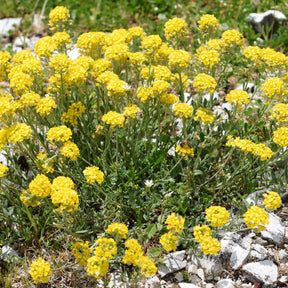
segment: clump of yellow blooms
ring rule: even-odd
[[[164,28],[165,36],[167,40],[175,39],[179,38],[180,39],[185,37],[188,33],[187,25],[185,21],[183,19],[175,17],[175,18],[169,20],[165,23]]]
[[[177,71],[184,71],[189,65],[190,59],[191,61],[191,56],[187,51],[181,50],[175,50],[168,56],[169,61],[168,65],[173,69]]]
[[[226,208],[219,206],[211,206],[205,210],[206,215],[205,217],[207,221],[211,222],[211,225],[214,227],[223,227],[226,223],[227,225],[230,215],[229,217],[229,213],[226,209]]]
[[[271,111],[271,119],[276,120],[277,120],[278,123],[287,123],[288,121],[288,104],[279,103],[274,106]]]
[[[49,21],[48,25],[49,25],[52,31],[61,31],[71,24],[70,15],[69,11],[66,7],[62,6],[58,6],[49,12]]]
[[[47,139],[48,141],[52,141],[65,142],[71,139],[72,135],[72,133],[71,129],[64,125],[56,127],[54,127],[51,128],[47,131],[46,136],[47,134]]]
[[[218,239],[211,237],[204,237],[200,243],[201,245],[200,249],[203,251],[204,255],[210,254],[213,255],[217,255],[221,247],[221,245]]]
[[[220,25],[218,20],[217,19],[214,15],[207,14],[200,16],[200,20],[197,21],[197,22],[199,26],[200,32],[203,34],[210,34],[214,33],[218,30],[219,26]]]
[[[49,156],[45,153],[41,152],[37,155],[37,158],[35,162],[37,166],[38,169],[43,173],[52,173],[54,172],[53,163],[54,165],[54,160],[47,157]]]
[[[198,59],[198,61],[202,64],[204,64],[207,69],[211,69],[217,64],[220,62],[220,59],[218,51],[214,50],[206,49],[204,49],[198,52],[198,49],[196,55]]]
[[[114,111],[109,111],[108,113],[103,115],[102,120],[104,122],[109,125],[111,125],[110,128],[113,129],[116,125],[120,125],[118,126],[123,127],[125,119],[125,117],[121,114]]]
[[[193,85],[196,91],[196,92],[205,93],[214,93],[217,86],[217,84],[214,78],[211,76],[204,73],[200,73],[195,77],[193,81]]]
[[[71,124],[73,126],[77,125],[77,119],[85,110],[85,106],[81,103],[83,102],[76,102],[78,103],[73,103],[73,104],[69,106],[68,111],[64,113],[63,114],[61,118],[64,122]]]
[[[263,91],[263,95],[269,98],[278,98],[280,101],[286,92],[287,94],[287,89],[285,89],[284,81],[282,79],[275,77],[273,78],[271,78],[265,81],[261,87],[261,91]]]
[[[162,103],[169,104],[167,105],[172,105],[178,102],[179,102],[179,97],[174,94],[170,93],[169,93],[162,95],[160,101]]]
[[[134,104],[130,104],[129,106],[124,108],[123,115],[127,117],[134,118],[136,118],[137,114],[138,113],[140,112],[140,108]]]
[[[84,242],[75,242],[72,249],[71,254],[75,257],[78,264],[79,265],[83,267],[86,267],[87,265],[87,261],[89,257],[92,252],[92,249],[88,247],[89,243],[90,242],[86,241]]]
[[[95,243],[97,246],[94,250],[93,252],[95,256],[101,257],[109,259],[112,259],[115,254],[117,254],[117,246],[115,241],[111,238],[107,238],[103,237],[104,238],[98,238],[95,242]]]
[[[100,184],[104,181],[104,174],[98,167],[94,166],[89,166],[91,167],[86,167],[83,171],[83,173],[86,178],[87,183],[91,184],[96,181],[99,185]]]
[[[188,159],[188,155],[189,157],[193,157],[194,155],[194,150],[189,143],[183,142],[185,143],[181,143],[181,144],[176,146],[175,151],[177,153],[181,156],[182,156],[186,159]]]
[[[244,38],[242,34],[238,31],[234,29],[230,30],[228,30],[224,32],[223,32],[222,36],[221,40],[222,39],[226,46],[227,47],[233,47],[238,46],[241,48],[243,48]]]
[[[159,242],[163,247],[165,251],[169,252],[172,251],[176,251],[177,247],[177,242],[179,239],[179,238],[173,231],[169,231],[169,232],[162,235]]]
[[[44,198],[45,197],[49,196],[51,192],[51,183],[48,177],[42,174],[38,174],[30,183],[29,186],[29,190],[33,195]]]
[[[264,199],[263,205],[264,204],[266,209],[270,209],[277,210],[281,205],[282,201],[280,196],[277,192],[271,191],[268,190],[267,193],[269,194],[264,193],[263,195]]]
[[[74,143],[70,141],[66,141],[61,148],[61,154],[73,161],[77,160],[77,159],[80,154],[80,152],[78,146]]]
[[[249,95],[246,91],[238,90],[231,90],[226,96],[226,101],[230,103],[230,104],[237,103],[240,108],[242,104],[248,104],[249,102]]]
[[[283,147],[284,147],[288,146],[288,127],[281,127],[274,131],[273,142]]]
[[[107,229],[107,233],[110,234],[115,235],[117,241],[119,235],[121,237],[119,238],[126,239],[127,237],[128,229],[126,225],[122,223],[113,223],[109,225]]]
[[[154,93],[152,88],[150,87],[139,87],[137,90],[137,97],[140,98],[140,99],[142,103],[146,103],[146,101],[152,98],[154,98]]]
[[[162,41],[159,35],[150,35],[143,39],[141,43],[141,47],[147,51],[145,52],[149,55],[155,53],[155,51],[161,47],[162,43]]]
[[[259,232],[265,229],[265,225],[268,224],[269,224],[269,217],[267,212],[263,209],[257,206],[251,206],[243,216],[244,216],[244,220],[243,221],[247,226],[249,228],[255,229],[256,232]]]
[[[200,107],[196,112],[196,116],[194,118],[195,121],[198,121],[200,117],[202,121],[205,125],[206,125],[213,122],[215,117],[214,117],[212,112],[204,108]]]
[[[29,273],[33,279],[36,283],[46,283],[50,280],[49,279],[48,277],[52,275],[52,270],[51,272],[50,264],[40,257],[41,258],[39,258],[31,264],[31,266],[29,270]]]
[[[241,139],[238,137],[237,137],[234,139],[233,137],[229,136],[227,141],[226,146],[231,147],[235,147],[239,148],[246,153],[252,152],[251,153],[254,155],[258,155],[260,156],[262,161],[268,159],[274,155],[273,151],[268,147],[261,143],[257,144],[249,140],[245,139]]]
[[[93,275],[96,279],[100,279],[108,272],[109,268],[109,264],[107,258],[105,258],[97,256],[93,256],[87,259],[87,274],[89,275]]]
[[[195,226],[194,226],[193,230],[193,234],[196,241],[200,243],[201,242],[203,238],[211,237],[212,236],[212,232],[209,226],[207,225],[203,225],[199,224]]]
[[[194,110],[193,107],[185,103],[179,103],[174,105],[173,111],[177,117],[182,118],[187,118],[192,117],[193,111]]]
[[[6,166],[0,163],[0,178],[5,177],[7,171],[9,171],[9,168]]]
[[[28,188],[28,190],[23,190],[21,196],[20,194],[20,199],[23,204],[27,207],[31,206],[32,207],[36,207],[40,205],[39,197],[36,196],[31,193]]]
[[[59,212],[65,211],[69,212],[73,212],[78,210],[79,197],[76,191],[70,188],[61,186],[63,187],[57,187],[57,189],[52,189],[51,196],[52,203],[55,205],[61,205],[55,210]]]
[[[47,96],[47,97],[42,98],[36,103],[34,108],[38,114],[39,113],[42,116],[46,116],[50,114],[51,111],[57,107],[55,102],[51,97]]]

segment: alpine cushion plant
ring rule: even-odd
[[[35,44],[34,53],[24,50],[12,56],[7,52],[0,52],[0,79],[8,81],[9,87],[0,94],[0,114],[2,126],[0,130],[0,146],[11,166],[1,165],[1,191],[7,207],[15,207],[15,215],[6,214],[7,219],[21,223],[25,232],[33,228],[33,237],[42,242],[46,234],[58,229],[67,235],[81,239],[73,245],[72,253],[80,265],[86,267],[88,274],[98,279],[106,277],[113,263],[132,265],[142,276],[154,275],[157,269],[153,260],[144,254],[142,243],[157,237],[165,251],[175,251],[180,240],[186,237],[184,223],[188,228],[204,219],[202,212],[206,211],[206,220],[217,229],[229,223],[229,211],[242,196],[273,184],[279,189],[280,177],[273,165],[286,157],[287,151],[282,148],[288,146],[287,105],[288,77],[280,72],[288,67],[288,57],[269,48],[246,47],[244,36],[234,29],[220,33],[218,20],[212,15],[204,15],[199,21],[199,31],[202,37],[195,55],[190,50],[191,32],[183,19],[173,17],[165,25],[165,37],[146,34],[142,28],[116,29],[112,33],[96,32],[82,33],[76,40],[81,56],[73,60],[69,58],[73,38],[68,10],[64,7],[57,7],[51,11],[49,23],[52,34],[42,38]],[[204,224],[194,229],[195,238],[204,254],[216,254],[220,248],[219,240]],[[264,211],[251,207],[244,216],[244,221],[249,228],[263,229],[268,220]],[[253,79],[256,86],[254,93],[238,90],[228,85],[232,75],[245,87]],[[264,204],[269,209],[279,208],[279,199],[269,192]],[[26,162],[22,170],[20,164],[23,156]],[[154,184],[147,187],[145,179],[149,179]],[[47,267],[46,276],[51,276]],[[196,245],[193,239],[189,244]]]

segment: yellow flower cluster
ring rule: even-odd
[[[187,25],[185,21],[183,19],[175,17],[175,18],[169,20],[165,23],[164,28],[165,36],[167,40],[175,39],[179,38],[180,39],[185,37],[188,33]]]
[[[193,157],[194,155],[194,150],[189,143],[184,143],[186,142],[182,143],[181,144],[176,146],[175,151],[177,153],[181,156],[182,156],[186,159],[188,159],[188,156]]]
[[[203,34],[211,34],[217,31],[220,25],[218,20],[217,19],[214,15],[206,14],[204,16],[203,14],[198,22],[197,20],[197,22],[199,26],[200,32]]]
[[[112,66],[110,61],[106,59],[101,58],[96,60],[92,63],[92,67],[91,76],[95,78],[96,78],[103,73]]]
[[[132,118],[136,118],[137,113],[141,112],[140,111],[140,108],[134,104],[130,104],[129,106],[124,108],[123,114],[124,116]]]
[[[165,222],[166,225],[167,223],[167,228],[169,232],[162,235],[159,242],[163,247],[168,252],[172,250],[175,251],[177,248],[177,242],[179,238],[177,234],[182,234],[182,232],[184,228],[185,219],[181,216],[174,213],[171,213],[167,218]]]
[[[29,186],[29,190],[33,195],[44,198],[49,196],[51,192],[51,185],[50,181],[48,177],[42,174],[38,174],[30,183]]]
[[[134,40],[139,40],[137,39],[143,40],[145,38],[146,34],[143,30],[143,28],[139,26],[134,26],[136,27],[132,27],[128,29],[129,36],[127,37],[131,40],[129,41]]]
[[[246,91],[238,90],[231,90],[226,96],[226,101],[230,103],[230,104],[237,103],[240,108],[242,104],[248,104],[249,102],[249,95]]]
[[[104,174],[98,167],[94,166],[89,166],[91,167],[86,167],[83,171],[83,173],[86,178],[87,183],[91,184],[92,183],[96,181],[99,185],[100,184],[104,181]]]
[[[66,211],[69,212],[77,211],[78,209],[79,198],[77,193],[74,189],[73,191],[74,185],[73,181],[68,177],[60,176],[53,180],[51,187],[51,199],[53,204],[56,205],[61,205],[57,209],[58,212]]]
[[[107,258],[105,258],[97,256],[93,256],[87,259],[87,273],[88,275],[92,275],[97,279],[99,279],[107,273],[109,269],[109,264]]]
[[[35,108],[36,112],[40,114],[41,116],[45,116],[49,115],[52,109],[57,107],[55,102],[50,96],[42,98],[36,103]]]
[[[205,210],[206,215],[205,217],[207,221],[211,222],[211,225],[214,227],[223,227],[226,223],[227,225],[230,215],[229,217],[229,213],[226,209],[226,208],[219,206],[211,206]]]
[[[127,237],[128,229],[126,225],[122,223],[113,223],[108,226],[107,231],[108,234],[111,234],[115,236],[116,240],[116,242],[119,237],[126,240]]]
[[[196,241],[201,245],[200,248],[202,252],[206,255],[209,254],[213,255],[217,255],[221,247],[221,246],[220,242],[216,239],[212,237],[212,233],[210,227],[206,225],[201,225],[199,224],[193,228],[193,234]]]
[[[40,59],[49,58],[56,49],[57,48],[55,43],[51,36],[47,36],[40,38],[35,44],[34,46],[34,50],[37,55]]]
[[[109,111],[108,113],[103,115],[102,120],[104,122],[109,125],[111,125],[110,128],[113,129],[116,125],[120,125],[118,126],[123,127],[125,119],[125,117],[121,114],[114,111]]]
[[[31,264],[31,266],[29,270],[29,272],[31,276],[36,283],[46,283],[50,280],[49,279],[48,277],[52,275],[50,264],[40,257],[41,258],[39,258]]]
[[[85,241],[85,243],[82,242],[78,242],[74,243],[71,253],[76,259],[77,262],[79,266],[86,267],[87,265],[87,261],[92,251],[92,249],[88,247],[89,243],[88,241]]]
[[[49,25],[52,31],[63,30],[69,25],[71,24],[70,15],[69,11],[66,7],[62,6],[58,6],[49,12],[49,21],[48,25]]]
[[[145,49],[147,54],[149,55],[154,53],[155,51],[161,47],[162,43],[162,41],[159,35],[151,35],[143,39],[141,44],[141,48]]]
[[[127,62],[127,60],[129,49],[128,45],[126,43],[124,44],[118,44],[112,45],[106,48],[105,51],[105,58],[109,60],[120,61],[123,63]]]
[[[227,141],[226,146],[231,147],[235,147],[240,148],[243,152],[247,153],[251,152],[253,155],[257,155],[260,156],[262,161],[268,159],[274,155],[273,151],[268,147],[261,143],[257,144],[249,140],[245,139],[241,139],[238,137],[234,138],[230,136],[229,136]]]
[[[122,260],[123,263],[126,264],[136,266],[139,260],[139,259],[144,253],[141,247],[136,239],[130,239],[125,242],[125,247],[128,249],[125,249],[125,254]]]
[[[179,102],[179,97],[174,94],[168,93],[163,95],[162,94],[160,101],[160,102],[165,104],[172,105],[178,102]]]
[[[274,131],[273,142],[283,147],[284,147],[288,146],[288,127],[281,127]]]
[[[280,196],[277,192],[271,191],[267,191],[268,194],[264,193],[263,195],[264,199],[264,204],[266,209],[270,209],[277,210],[281,205],[282,201]]]
[[[287,123],[288,121],[288,104],[287,104],[279,103],[281,104],[277,104],[272,108],[271,113],[271,119],[276,120],[277,120],[278,123]]]
[[[78,146],[74,143],[70,141],[66,141],[61,148],[61,154],[73,161],[77,159],[80,154],[80,152]]]
[[[108,259],[112,259],[115,254],[117,254],[117,246],[115,241],[111,238],[107,238],[103,237],[104,238],[98,238],[95,242],[95,243],[97,246],[94,250],[93,252],[95,256],[104,258]]]
[[[222,39],[226,46],[227,47],[233,47],[238,46],[241,48],[243,48],[244,38],[242,34],[238,31],[234,29],[230,30],[228,30],[224,32],[223,32],[222,36],[221,40]]]
[[[9,71],[11,67],[10,61],[12,57],[8,51],[0,51],[0,81],[2,81],[6,78]]]
[[[284,81],[281,79],[276,77],[266,80],[264,83],[261,87],[261,91],[263,91],[263,95],[268,97],[269,98],[277,98],[280,100],[281,100],[283,96],[287,93],[287,89],[285,89]]]
[[[6,177],[5,176],[7,171],[9,171],[9,168],[4,165],[0,163],[0,178]]]
[[[41,172],[46,173],[52,173],[54,172],[53,163],[54,165],[54,160],[47,157],[49,156],[45,153],[41,152],[37,155],[37,160],[35,162],[37,166],[37,167]]]
[[[23,204],[27,207],[31,206],[32,207],[36,207],[40,205],[39,197],[38,197],[34,195],[28,190],[23,190],[21,196],[20,194],[20,199]]]
[[[50,141],[66,142],[71,139],[72,135],[72,133],[71,129],[64,125],[56,127],[54,127],[50,128],[47,132],[46,134],[47,136],[47,140]]]
[[[188,66],[191,59],[191,55],[186,51],[182,50],[175,50],[168,56],[169,61],[168,65],[172,68],[170,69],[174,69],[177,71],[184,71]]]
[[[157,80],[153,82],[153,84],[152,88],[154,92],[155,96],[163,95],[163,94],[167,93],[168,89],[170,88],[170,84],[166,81],[162,80]]]
[[[220,62],[220,59],[218,51],[214,50],[202,49],[204,50],[199,51],[199,53],[198,54],[198,50],[196,55],[198,59],[198,61],[202,64],[204,64],[207,69],[211,69],[217,64]]]
[[[251,206],[243,216],[244,216],[244,220],[243,221],[247,226],[249,228],[255,229],[256,232],[259,232],[265,229],[265,225],[268,224],[269,224],[269,217],[267,212],[263,209],[257,206]]]
[[[192,116],[193,112],[193,107],[185,103],[178,103],[177,105],[176,103],[173,109],[174,114],[175,113],[177,117],[182,118],[188,118]]]
[[[142,103],[146,103],[146,101],[152,98],[154,98],[154,93],[152,88],[150,87],[139,87],[137,90],[137,97],[140,98]]]
[[[69,34],[67,32],[63,31],[64,32],[59,32],[55,33],[52,37],[53,43],[54,41],[55,49],[59,52],[65,52],[69,49],[70,49],[69,45],[73,42],[72,41]]]
[[[214,93],[215,90],[217,86],[217,84],[214,78],[211,76],[204,73],[200,73],[195,77],[193,81],[193,85],[197,93],[198,92],[203,93],[205,92],[210,93]]]
[[[212,112],[204,108],[200,107],[196,112],[196,116],[194,118],[195,121],[198,121],[200,117],[202,121],[205,125],[206,125],[213,122],[215,118],[216,117],[214,117]]]
[[[85,112],[85,106],[81,103],[83,102],[76,102],[78,103],[73,103],[73,104],[69,106],[68,111],[64,113],[63,114],[61,118],[64,122],[71,124],[72,126],[77,125],[77,117],[81,116],[79,115]]]

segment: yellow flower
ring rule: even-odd
[[[287,123],[288,121],[288,104],[279,103],[274,106],[271,111],[271,119],[276,119],[278,123]]]
[[[185,103],[178,103],[177,105],[176,103],[173,109],[174,114],[175,113],[177,117],[182,118],[188,118],[192,116],[193,112],[193,107]]]
[[[228,30],[224,32],[223,31],[222,38],[221,38],[227,47],[232,47],[236,45],[240,47],[241,48],[243,47],[244,39],[243,35],[238,31],[234,29],[231,30]]]
[[[177,216],[173,211],[167,218],[165,222],[166,225],[167,223],[167,229],[173,231],[174,233],[178,233],[181,234],[184,227],[185,219],[181,216],[177,214]]]
[[[200,243],[204,238],[211,237],[212,235],[212,233],[210,227],[206,225],[202,225],[202,226],[199,224],[193,228],[193,234],[196,241]]]
[[[270,209],[277,210],[281,205],[282,201],[280,195],[278,193],[271,191],[267,191],[268,194],[263,194],[264,198],[264,204],[266,209]]]
[[[71,212],[79,210],[78,209],[79,198],[77,192],[74,190],[69,188],[63,187],[59,187],[56,189],[52,189],[51,196],[52,203],[55,205],[60,205],[57,209],[58,212],[63,212],[61,211],[65,210],[68,212]]]
[[[139,267],[142,274],[143,275],[146,277],[153,276],[156,274],[157,270],[157,268],[155,264],[149,257],[145,256],[141,256],[138,261],[137,266]]]
[[[188,159],[188,156],[193,157],[194,155],[194,150],[187,141],[187,143],[184,142],[179,145],[177,145],[175,150],[179,155],[185,157],[183,158]]]
[[[164,250],[168,252],[172,251],[176,251],[177,247],[177,242],[179,239],[179,238],[173,231],[169,231],[169,232],[162,235],[159,242],[163,246]]]
[[[123,127],[125,119],[125,117],[121,114],[114,111],[109,111],[108,113],[103,115],[102,120],[104,122],[107,124],[111,125],[111,129],[113,129],[116,125],[120,125],[118,126]]]
[[[85,241],[85,243],[83,242],[78,242],[74,243],[71,253],[76,259],[77,262],[80,266],[85,267],[87,266],[87,261],[92,250],[88,247],[89,243],[88,241]]]
[[[196,112],[196,116],[194,118],[195,121],[198,121],[200,117],[201,119],[205,125],[206,125],[213,122],[214,121],[214,117],[212,113],[208,110],[204,108],[200,107]]]
[[[70,141],[66,141],[61,148],[61,154],[62,154],[66,157],[67,157],[73,161],[77,159],[80,154],[80,152],[78,146],[74,143]]]
[[[117,236],[115,237],[117,238],[118,234],[122,239],[126,239],[127,237],[128,229],[126,225],[122,223],[113,223],[109,225],[107,229],[107,233],[110,234]]]
[[[45,97],[43,98],[42,98],[36,103],[35,108],[36,112],[40,114],[41,116],[45,116],[49,115],[52,109],[57,107],[55,101],[50,97]]]
[[[198,92],[202,93],[205,92],[210,93],[214,93],[215,90],[217,86],[217,84],[215,80],[212,76],[202,73],[200,73],[195,77],[193,81],[193,85],[197,93]]]
[[[140,98],[142,103],[146,103],[146,101],[152,98],[154,98],[154,93],[152,88],[150,87],[139,87],[137,90],[137,97]]]
[[[64,122],[71,124],[73,126],[78,124],[77,119],[81,114],[85,112],[85,106],[81,103],[83,102],[78,102],[76,103],[72,103],[74,104],[70,105],[67,112],[64,112],[61,118]]]
[[[220,59],[218,51],[214,50],[206,50],[206,49],[196,54],[197,57],[199,62],[205,65],[206,68],[211,69],[212,69],[214,65],[218,64],[220,61]]]
[[[93,252],[95,256],[111,259],[113,258],[113,255],[117,254],[117,247],[116,243],[113,239],[104,237],[102,238],[98,238],[95,242],[95,243],[97,246]]]
[[[147,54],[151,54],[155,52],[155,51],[161,47],[162,43],[162,41],[159,35],[150,35],[142,40],[141,47],[142,48],[146,50]]]
[[[186,51],[182,50],[175,50],[169,55],[168,60],[169,58],[169,63],[168,63],[171,68],[176,70],[179,71],[183,71],[188,67],[190,63],[189,63],[191,59],[191,55]]]
[[[107,259],[102,257],[97,256],[93,256],[87,259],[87,274],[90,275],[94,275],[96,279],[99,279],[107,273],[109,268],[109,264]]]
[[[125,242],[125,247],[128,249],[125,249],[125,254],[122,260],[123,263],[126,264],[136,266],[140,258],[144,253],[141,247],[137,241],[136,239],[130,239]]]
[[[210,236],[211,237],[207,237],[203,238],[201,242],[200,243],[201,247],[199,248],[203,251],[204,255],[210,254],[213,255],[217,255],[221,247],[221,245],[219,241],[217,239],[213,238]]]
[[[230,103],[230,104],[235,103],[236,103],[241,107],[242,104],[248,104],[249,102],[249,95],[246,91],[238,90],[231,90],[229,94],[226,95],[226,101]]]
[[[266,96],[269,98],[278,98],[280,101],[287,92],[287,89],[285,89],[284,81],[281,79],[276,77],[266,80],[264,83],[261,87],[261,91],[263,91],[264,96]]]
[[[23,190],[21,196],[20,194],[20,199],[23,204],[27,207],[31,206],[32,207],[36,207],[40,205],[39,197],[38,197],[34,195],[28,190]]]
[[[274,131],[273,142],[283,147],[284,147],[288,146],[288,127],[281,127]]]
[[[49,12],[49,22],[48,24],[53,31],[60,30],[64,30],[67,26],[71,24],[69,11],[66,7],[62,6],[58,6]]]
[[[9,168],[0,163],[0,178],[2,178],[6,176],[6,172],[9,171]]]
[[[48,177],[42,174],[38,174],[30,183],[29,186],[29,190],[33,195],[44,198],[45,197],[49,196],[51,192],[51,185],[50,181]]]
[[[169,20],[165,23],[164,28],[165,26],[164,30],[166,39],[169,40],[177,37],[180,38],[184,38],[188,33],[187,25],[185,21],[183,19],[175,17],[175,18]]]
[[[268,224],[269,224],[269,217],[267,212],[263,209],[257,206],[251,206],[243,216],[244,216],[244,220],[243,221],[247,226],[249,228],[256,228],[255,232],[259,232],[265,229],[266,228],[265,225]]]
[[[86,167],[83,171],[83,173],[86,178],[87,183],[91,184],[92,183],[96,181],[99,185],[100,184],[104,181],[104,174],[99,168],[95,166],[90,166],[92,167]]]
[[[45,261],[40,257],[41,258],[39,258],[31,264],[31,269],[30,267],[29,272],[31,276],[36,283],[46,283],[50,280],[49,279],[48,277],[52,275],[52,273],[50,269],[50,265],[49,263]]]
[[[214,15],[206,14],[204,16],[203,14],[198,22],[197,20],[197,22],[199,26],[200,32],[203,34],[209,34],[217,31],[220,24],[219,23],[217,19]]]
[[[66,142],[67,141],[70,139],[71,139],[72,133],[71,129],[67,127],[64,125],[56,127],[54,127],[50,128],[47,132],[46,134],[47,136],[47,140],[50,141]]]
[[[223,227],[226,223],[227,225],[230,215],[229,217],[229,213],[224,207],[218,206],[211,206],[205,210],[206,215],[205,217],[207,221],[211,222],[211,225],[214,227]]]

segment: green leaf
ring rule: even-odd
[[[194,170],[193,175],[203,175],[203,172],[200,170]]]
[[[162,249],[160,248],[154,247],[155,248],[151,248],[149,251],[148,249],[148,255],[152,257],[157,257],[161,255],[162,253]]]
[[[154,236],[157,231],[156,225],[154,224],[152,224],[148,226],[146,232],[147,230],[148,236],[147,234],[148,239],[150,239]]]
[[[90,230],[79,230],[81,231],[76,231],[76,234],[83,234],[88,232]]]

